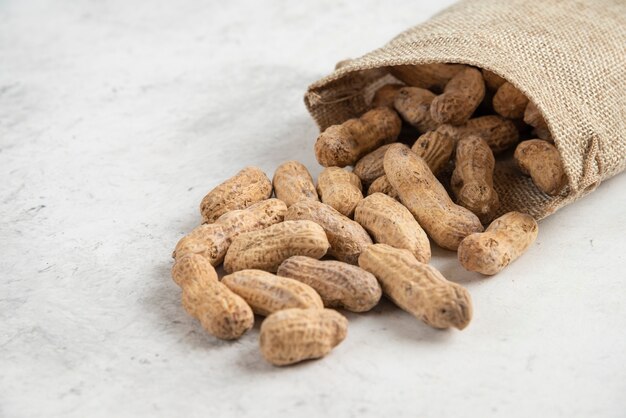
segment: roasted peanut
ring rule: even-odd
[[[301,220],[313,221],[322,227],[326,234],[330,247],[328,254],[342,261],[355,265],[362,250],[373,242],[361,225],[345,216],[326,204],[312,201],[301,201],[291,206],[286,214],[285,219],[290,221]]]
[[[461,125],[466,123],[480,104],[485,96],[485,85],[481,72],[477,69],[468,67],[454,76],[447,84],[444,90],[444,93],[434,98],[430,106],[430,111],[432,119],[436,124],[442,124]]]
[[[517,147],[514,154],[514,158],[519,168],[524,174],[529,175],[538,189],[547,194],[553,196],[558,195],[566,185],[567,180],[562,163],[560,154],[556,147],[550,143],[546,141],[538,139],[532,139],[520,143]]]
[[[439,124],[435,122],[431,116],[430,108],[432,100],[437,96],[429,90],[416,87],[404,87],[399,90],[395,97],[394,103],[394,107],[403,119],[411,125],[415,127],[421,133],[436,129]]]
[[[412,151],[424,160],[427,164],[432,172],[436,175],[448,164],[455,149],[456,144],[454,139],[443,133],[436,131],[430,131],[420,136],[412,146]]]
[[[275,272],[282,261],[294,255],[304,255],[316,258],[320,258],[325,255],[330,245],[323,228],[314,222],[306,221],[287,221],[273,225],[265,229],[242,234],[235,238],[228,250],[224,262],[224,269],[228,273],[246,269],[258,269],[266,271]]]
[[[486,69],[481,69],[482,73],[485,83],[487,89],[493,92],[497,91],[500,86],[506,82],[504,78]]]
[[[252,310],[243,299],[229,290],[225,285],[218,281],[217,273],[208,260],[198,254],[188,254],[176,260],[172,270],[172,276],[174,280],[182,289],[182,300],[183,306],[190,316],[197,318],[205,330],[218,338],[228,340],[238,338],[253,326],[254,318]]]
[[[358,176],[363,185],[369,185],[378,178],[384,175],[384,166],[383,168],[384,155],[390,144],[380,147],[361,158],[354,166],[353,173]]]
[[[415,256],[418,261],[425,263],[429,262],[431,255],[430,243],[426,234],[408,209],[393,198],[381,193],[374,193],[361,201],[355,211],[355,221],[362,225],[369,234],[373,237],[375,242],[387,244],[397,248],[403,248],[408,250]]]
[[[313,288],[302,282],[285,277],[280,277],[266,271],[249,269],[241,270],[223,277],[222,282],[232,291],[244,299],[256,314],[266,316],[277,311],[291,308],[314,309],[322,309],[324,305],[320,296]]]
[[[423,88],[431,90],[435,92],[441,92],[449,81],[460,72],[467,68],[464,64],[456,64],[430,63],[432,64],[403,65],[388,67],[389,72],[396,78],[401,81],[410,86]]]
[[[495,154],[501,152],[515,144],[519,141],[519,132],[513,121],[494,115],[488,115],[471,119],[463,126],[442,125],[437,128],[437,132],[448,135],[457,142],[462,138],[467,136],[474,135],[478,136],[485,140]]]
[[[498,195],[493,186],[493,176],[495,161],[492,151],[484,140],[477,136],[469,136],[460,140],[456,149],[456,161],[450,184],[458,204],[470,210],[485,224],[492,220],[500,204]]]
[[[469,210],[453,203],[445,189],[432,173],[424,161],[404,145],[394,143],[385,154],[384,165],[386,174],[389,181],[399,195],[401,201],[409,210],[431,238],[441,247],[452,250],[456,250],[461,240],[466,236],[475,232],[481,232],[483,228],[478,218]]]
[[[505,118],[514,119],[519,119],[523,118],[526,107],[528,103],[528,98],[518,89],[509,82],[506,82],[500,86],[494,96],[492,102],[494,111]]]
[[[211,224],[201,224],[179,240],[172,254],[174,259],[190,254],[198,254],[208,259],[213,266],[217,266],[221,263],[232,240],[225,231],[224,226],[216,223]]]
[[[371,104],[371,108],[382,107],[388,107],[393,108],[395,98],[398,92],[404,85],[395,83],[393,84],[387,84],[378,89],[374,94]]]
[[[493,275],[499,272],[525,252],[536,239],[538,232],[538,226],[535,220],[529,215],[517,212],[509,212],[493,221],[484,232],[470,235],[463,240],[458,249],[458,258],[463,267],[468,270],[477,272],[487,275]]]
[[[524,116],[524,122],[534,128],[534,132],[537,137],[544,140],[552,141],[552,137],[551,133],[543,116],[535,104],[531,102],[529,102],[525,109]]]
[[[270,315],[263,321],[260,331],[260,347],[263,357],[270,363],[277,366],[283,366],[299,362],[304,360],[320,358],[326,355],[336,346],[344,340],[347,334],[348,322],[346,318],[334,310],[326,309],[301,309],[293,308],[279,311]]]
[[[379,283],[373,275],[357,266],[351,265],[343,262],[330,260],[322,261],[302,256],[295,256],[286,260],[279,266],[277,274],[294,279],[307,284],[317,291],[323,300],[325,307],[341,307],[354,312],[363,312],[368,311],[378,304],[382,293]]]
[[[387,178],[386,174],[385,176],[381,176],[376,179],[370,186],[367,190],[367,195],[370,196],[376,193],[382,193],[399,201],[400,197]]]
[[[383,175],[377,179],[372,183],[368,189],[368,195],[371,195],[375,193],[382,193],[387,195],[399,201],[399,197],[397,192],[389,182],[387,176]]]
[[[332,125],[319,135],[315,144],[315,152],[317,160],[322,166],[329,167],[333,166],[344,167],[356,163],[361,157],[382,145],[395,141],[400,133],[402,124],[401,119],[394,110],[386,107],[378,107],[367,112],[357,119],[350,119],[339,125]]]
[[[367,248],[361,255],[359,259],[359,265],[364,269],[374,274],[381,284],[383,291],[396,305],[435,328],[444,328],[455,327],[463,330],[470,322],[472,315],[472,305],[469,293],[465,288],[444,278],[438,270],[427,264],[417,261],[408,250],[394,248],[384,244],[375,244]]]
[[[246,167],[234,176],[219,185],[210,191],[203,199],[200,206],[200,210],[205,223],[212,223],[225,213],[234,210],[243,209],[262,200],[268,199],[271,195],[272,191],[272,185],[268,177],[258,167]]]
[[[243,233],[262,229],[283,221],[287,208],[284,202],[278,199],[270,199],[256,203],[244,209],[230,211],[222,215],[212,224],[203,224],[197,227],[179,241],[172,257],[177,258],[190,253],[200,254],[208,259],[212,265],[216,266],[221,263],[233,239]]]
[[[307,168],[301,163],[297,161],[287,161],[279,166],[276,170],[273,179],[274,190],[276,197],[284,202],[288,207],[300,200],[319,200],[313,180]]]
[[[318,182],[317,189],[322,202],[332,207],[344,215],[350,217],[353,215],[354,209],[357,204],[363,197],[361,189],[362,186],[359,177],[355,174],[338,167],[328,167],[322,171],[318,177]]]

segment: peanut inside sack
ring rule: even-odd
[[[602,181],[623,171],[626,166],[626,85],[622,82],[626,77],[626,3],[607,0],[579,0],[573,8],[569,2],[466,0],[458,3],[423,23],[400,34],[383,47],[356,59],[344,61],[334,72],[311,85],[305,96],[305,104],[321,130],[361,116],[375,105],[389,105],[391,99],[374,94],[385,85],[387,93],[408,88],[426,89],[436,96],[432,100],[439,111],[451,110],[458,120],[451,120],[449,115],[427,115],[439,122],[458,123],[464,121],[467,111],[475,106],[480,93],[457,85],[445,90],[450,81],[470,68],[482,70],[486,93],[467,121],[486,115],[496,115],[515,124],[522,140],[538,139],[551,141],[560,158],[563,172],[562,183],[544,190],[537,186],[542,181],[533,178],[532,171],[513,159],[514,146],[508,147],[496,159],[493,186],[499,196],[500,206],[495,216],[511,211],[521,211],[540,219],[594,190]],[[411,140],[416,141],[427,122],[420,120],[422,127],[410,124],[400,111],[404,126],[409,125],[418,131]]]

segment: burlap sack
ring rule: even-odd
[[[626,0],[464,0],[445,10],[424,23],[406,31],[381,48],[351,62],[310,86],[305,96],[305,103],[321,129],[359,115],[366,110],[374,89],[393,79],[383,71],[361,71],[396,65],[436,62],[465,63],[490,70],[504,77],[524,92],[542,111],[563,159],[569,185],[560,196],[551,197],[538,191],[528,177],[521,175],[510,161],[498,164],[495,175],[495,185],[503,204],[500,212],[515,210],[524,211],[540,219],[592,191],[604,180],[621,172],[626,166]]]

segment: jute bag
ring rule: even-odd
[[[307,108],[321,129],[365,112],[375,89],[394,79],[383,70],[387,66],[438,62],[470,64],[490,70],[506,78],[535,102],[543,113],[562,158],[568,179],[568,187],[560,196],[550,197],[537,190],[528,177],[521,175],[510,161],[498,162],[495,177],[495,186],[502,202],[501,213],[513,210],[524,211],[540,219],[594,190],[602,181],[619,173],[626,167],[626,0],[464,0],[438,14],[425,23],[412,28],[396,37],[383,47],[354,60],[310,86],[305,96]]]

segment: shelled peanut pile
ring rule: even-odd
[[[493,220],[501,202],[493,186],[495,156],[514,146],[517,165],[545,194],[556,195],[567,185],[558,151],[551,142],[549,130],[540,112],[520,91],[499,76],[484,70],[457,64],[430,64],[418,66],[399,66],[388,69],[399,82],[383,86],[373,96],[371,109],[359,117],[328,128],[318,138],[314,148],[318,162],[325,167],[315,184],[306,166],[296,161],[285,162],[276,169],[272,182],[259,168],[247,167],[209,192],[199,205],[204,222],[179,241],[174,252],[173,280],[182,288],[182,305],[211,334],[222,339],[237,339],[254,325],[254,314],[267,317],[260,327],[260,346],[263,356],[273,365],[285,365],[326,355],[347,336],[347,319],[331,307],[362,313],[375,307],[383,294],[400,307],[434,328],[466,328],[472,317],[472,301],[467,289],[443,277],[429,262],[431,257],[430,240],[442,248],[458,252],[458,259],[465,269],[488,275],[496,274],[517,258],[532,244],[538,234],[537,222],[529,215],[512,211]],[[397,142],[402,130],[413,136],[412,147]],[[220,280],[214,268],[222,264],[227,274]],[[438,174],[445,170],[453,170],[448,180]]]

